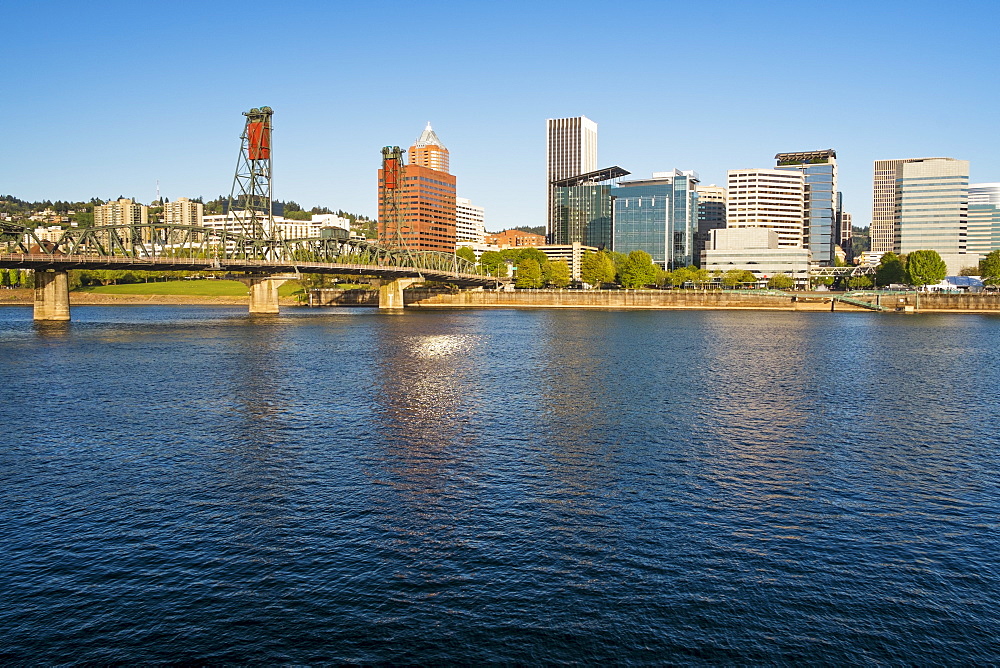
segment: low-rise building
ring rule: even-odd
[[[724,273],[733,269],[750,271],[760,279],[768,279],[779,273],[792,277],[797,284],[804,285],[808,283],[811,254],[808,249],[782,246],[779,234],[775,229],[761,227],[711,229],[708,248],[702,253],[702,267],[710,272],[718,270]]]
[[[571,243],[573,244],[545,245],[539,246],[538,249],[545,254],[550,261],[566,261],[570,269],[571,278],[575,281],[581,281],[581,261],[584,254],[588,252],[596,252],[598,248],[590,246],[586,246],[578,242]]]
[[[497,246],[502,249],[521,247],[535,247],[545,245],[545,236],[519,230],[505,230],[501,232],[486,234],[484,240],[487,244],[491,244]]]

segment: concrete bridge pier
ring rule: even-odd
[[[37,321],[70,321],[69,287],[68,272],[56,270],[36,270],[35,275],[34,304],[33,319]]]
[[[250,315],[259,314],[279,314],[279,303],[278,288],[289,279],[281,278],[266,277],[249,279],[247,283],[249,287],[249,311]]]
[[[415,283],[422,282],[423,278],[399,278],[383,281],[379,287],[379,298],[378,305],[379,309],[399,309],[404,308],[403,290]]]

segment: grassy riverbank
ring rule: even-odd
[[[209,280],[183,280],[100,286],[86,286],[73,291],[78,294],[150,295],[177,295],[215,297],[223,296],[228,297],[247,296],[249,291],[247,286],[237,281],[229,280]],[[289,297],[303,290],[303,286],[297,281],[289,281],[279,287],[279,297]]]
[[[229,280],[206,280],[183,280],[101,286],[88,286],[79,288],[70,292],[70,303],[80,305],[111,304],[247,304],[249,291],[247,286],[237,281]],[[0,304],[11,304],[32,305],[34,300],[34,290],[20,288],[0,290]],[[289,281],[279,287],[279,298],[283,304],[297,304],[297,294],[302,294],[303,286],[297,281]]]

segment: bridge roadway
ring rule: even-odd
[[[414,283],[426,281],[444,282],[466,287],[497,285],[497,278],[439,269],[398,266],[387,263],[366,264],[241,258],[141,257],[42,253],[0,253],[0,268],[31,269],[35,271],[35,297],[34,320],[70,320],[68,278],[67,271],[73,269],[101,269],[149,271],[194,271],[243,272],[244,276],[228,278],[246,283],[250,289],[250,314],[271,314],[279,312],[277,290],[280,284],[303,273],[319,273],[373,276],[379,279],[379,308],[403,308],[403,289]]]

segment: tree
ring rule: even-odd
[[[710,282],[711,278],[710,274],[707,269],[695,267],[694,264],[686,268],[691,276],[690,280],[697,286],[702,286],[707,283]]]
[[[682,287],[686,282],[693,281],[693,273],[687,268],[679,268],[672,271],[667,274],[667,280],[668,284],[677,287]]]
[[[751,271],[740,269],[730,269],[722,275],[722,284],[725,286],[730,288],[739,286],[741,283],[756,282],[756,277]]]
[[[10,287],[12,284],[10,275],[7,269],[0,269],[0,287]]]
[[[977,266],[969,266],[961,269],[959,273],[960,276],[973,276],[977,277],[981,276],[981,269]]]
[[[994,250],[989,253],[980,261],[979,268],[979,274],[983,280],[984,284],[993,286],[1000,285],[1000,250]]]
[[[870,276],[863,275],[859,276],[853,276],[848,279],[847,284],[850,289],[863,289],[870,288],[874,286],[873,280]]]
[[[628,256],[624,253],[612,251],[605,251],[605,253],[611,260],[615,270],[615,278],[611,280],[616,280],[620,281],[621,272],[628,260]]]
[[[541,268],[537,260],[530,258],[525,258],[520,261],[517,266],[517,272],[515,284],[516,288],[540,288],[542,285],[542,275]]]
[[[456,252],[456,256],[474,263],[477,261],[474,249],[468,246],[463,246],[458,248]]]
[[[652,284],[655,280],[657,268],[653,263],[650,255],[643,250],[636,250],[629,253],[619,272],[619,280],[624,288],[636,288]]]
[[[581,280],[593,286],[598,287],[605,283],[614,282],[615,274],[615,267],[610,257],[602,251],[596,252],[588,252],[583,255],[581,259]]]
[[[490,276],[503,277],[507,277],[507,266],[506,261],[499,251],[485,251],[480,258],[480,264],[485,273]]]
[[[547,282],[561,288],[568,286],[571,282],[571,274],[569,264],[564,260],[559,260],[548,263]]]
[[[785,290],[793,288],[795,284],[794,278],[783,273],[778,273],[771,277],[767,283],[767,287],[773,289]]]
[[[525,247],[520,250],[518,261],[526,259],[533,259],[538,262],[540,267],[543,267],[549,260],[545,253],[533,247]]]
[[[906,280],[906,268],[903,259],[891,252],[887,252],[882,257],[876,272],[875,283],[880,286],[886,286],[892,284],[904,283]]]
[[[947,276],[947,266],[936,250],[919,250],[909,253],[906,266],[909,281],[912,285],[923,286],[940,283]]]

